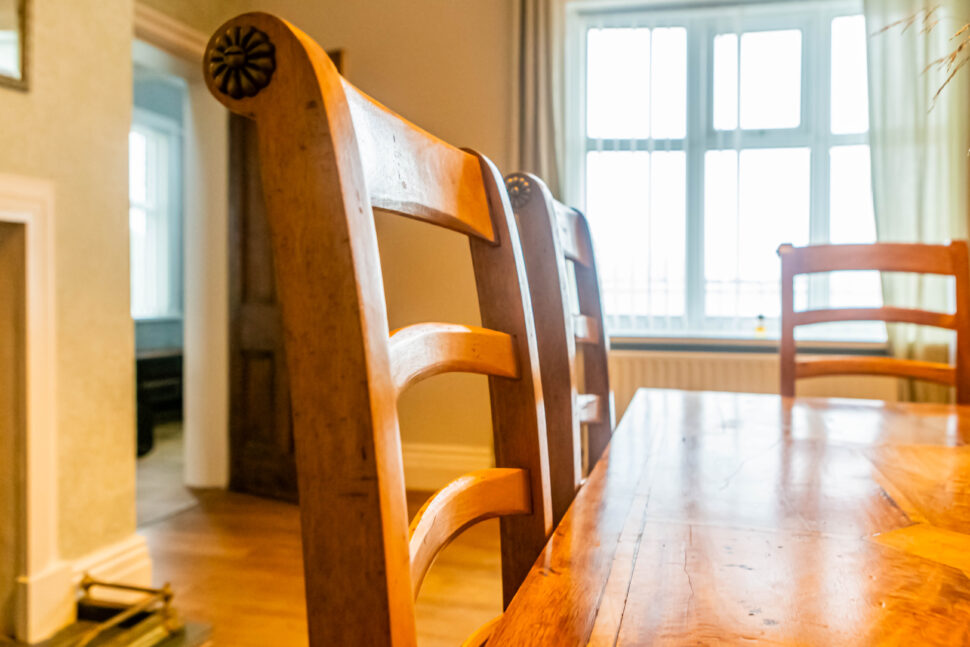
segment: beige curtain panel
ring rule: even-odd
[[[562,74],[564,55],[564,15],[563,0],[517,0],[517,32],[516,47],[517,75],[515,121],[515,170],[533,173],[543,179],[557,198],[562,198],[564,138],[563,129],[563,89]]]
[[[926,67],[952,50],[956,43],[950,40],[958,28],[970,20],[970,4],[964,0],[864,0],[869,42],[870,127],[873,191],[877,236],[880,241],[938,243],[954,238],[967,238],[970,132],[970,70],[959,73],[934,102],[934,97],[947,75]],[[948,283],[938,277],[886,273],[882,279],[885,304],[945,311],[953,307]],[[948,361],[950,332],[903,324],[889,325],[890,348],[896,357],[937,361]],[[901,395],[906,400],[942,401],[947,398],[947,388],[921,383],[903,383]],[[921,17],[911,26],[885,27],[938,6],[927,23]]]

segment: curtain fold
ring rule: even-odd
[[[556,197],[562,198],[563,158],[565,149],[563,127],[563,90],[562,71],[564,63],[564,0],[516,0],[516,77],[514,119],[514,171],[531,172],[542,178]]]
[[[964,0],[864,0],[869,42],[870,129],[873,193],[878,241],[940,243],[952,238],[967,238],[968,224],[968,180],[970,176],[970,69],[960,72],[934,103],[933,98],[946,76],[926,67],[956,46],[949,40],[958,28],[970,20],[970,5]],[[938,277],[883,273],[883,299],[886,304],[943,311],[953,308],[948,284]],[[950,333],[922,326],[890,324],[888,328],[891,353],[896,357],[948,362]],[[949,396],[946,388],[919,382],[901,380],[901,399],[944,402]],[[905,29],[901,25],[880,33],[884,27],[939,5],[933,17],[940,21],[928,30],[922,20]]]

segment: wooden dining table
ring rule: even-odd
[[[970,406],[891,403],[853,399],[783,398],[773,395],[641,389],[630,404],[605,454],[597,464],[509,606],[488,645],[542,646],[599,645],[730,645],[755,643],[794,645],[970,645]]]

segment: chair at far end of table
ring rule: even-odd
[[[816,245],[801,247],[782,245],[778,250],[782,266],[782,331],[780,351],[780,387],[782,396],[794,397],[796,379],[830,375],[883,375],[924,380],[954,387],[958,404],[970,404],[970,269],[967,241],[958,240],[945,245],[890,243],[850,245]],[[871,270],[954,276],[956,285],[956,308],[953,314],[898,307],[818,309],[794,311],[794,279],[796,275],[849,270]],[[890,357],[830,357],[797,359],[793,328],[798,326],[838,321],[878,321],[924,325],[953,330],[956,334],[955,365]]]

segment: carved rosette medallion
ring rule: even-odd
[[[209,51],[208,71],[215,86],[223,93],[237,100],[246,97],[253,97],[269,84],[276,66],[275,57],[275,47],[264,32],[253,27],[243,27],[237,26],[229,29],[217,38]]]
[[[525,206],[529,201],[531,197],[532,186],[530,181],[526,177],[519,175],[514,175],[506,178],[506,188],[513,208],[520,208]]]

